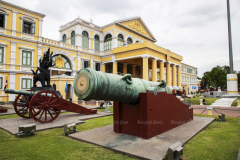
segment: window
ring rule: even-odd
[[[66,42],[66,34],[64,34],[62,40],[65,44]]]
[[[3,63],[4,55],[4,48],[2,47],[0,47],[0,63]]]
[[[112,65],[107,65],[107,73],[112,73]]]
[[[118,37],[118,47],[119,47],[123,46],[124,42],[124,39],[122,34],[119,34]]]
[[[32,52],[30,51],[22,51],[22,65],[31,66],[32,64]]]
[[[0,77],[0,89],[3,89],[3,77]]]
[[[30,89],[32,85],[32,79],[22,78],[22,87],[20,88],[25,89]]]
[[[136,43],[139,43],[139,41],[136,41]]]
[[[132,74],[132,67],[131,66],[127,66],[127,72],[128,74]]]
[[[100,36],[96,35],[94,37],[94,42],[95,48],[94,48],[96,51],[100,51],[100,48],[99,37]]]
[[[26,21],[23,20],[22,32],[30,34],[35,34],[35,23],[30,22]]]
[[[118,72],[118,73],[122,73],[122,65],[120,63],[117,68]]]
[[[72,31],[71,34],[71,44],[74,45],[75,45],[75,31]]]
[[[95,63],[95,69],[96,71],[100,71],[100,63]]]
[[[104,51],[111,50],[112,42],[112,38],[111,34],[107,34],[105,37],[104,42]]]
[[[0,27],[5,28],[5,15],[1,14],[0,15]]]
[[[127,40],[127,44],[132,44],[133,42],[131,38],[128,38]]]
[[[89,44],[88,33],[85,31],[83,31],[82,34],[82,46],[83,48],[87,48],[88,49],[89,48]]]
[[[90,68],[90,62],[88,61],[84,61],[84,68]]]

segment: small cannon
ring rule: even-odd
[[[132,78],[130,74],[126,74],[125,76],[121,76],[107,73],[99,71],[94,71],[96,70],[89,68],[82,69],[75,75],[74,82],[74,91],[77,97],[81,98],[80,99],[88,101],[93,99],[96,100],[112,101],[125,102],[131,104],[136,104],[140,102],[139,93],[148,91],[156,94],[161,91],[171,94],[171,90],[164,80],[160,82],[153,82],[142,79],[136,78]]]
[[[63,99],[62,100],[61,96],[56,93],[56,92],[60,93],[57,91],[50,90],[28,91],[22,91],[10,89],[6,89],[4,93],[17,94],[19,95],[15,98],[14,105],[14,109],[17,114],[21,117],[26,118],[32,118],[36,121],[42,123],[47,123],[51,122],[57,118],[61,111],[62,110],[79,113],[86,114],[96,114],[98,110],[92,110]],[[46,87],[44,88],[49,88],[51,89],[53,87]],[[32,87],[35,88],[37,87]]]

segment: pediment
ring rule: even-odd
[[[153,37],[150,31],[149,31],[147,27],[144,23],[143,21],[142,23],[140,19],[134,19],[136,20],[131,20],[122,22],[118,22],[123,25],[124,25],[124,26],[129,28],[147,37],[155,40],[154,35]]]

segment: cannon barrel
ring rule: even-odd
[[[31,96],[35,95],[37,92],[33,91],[23,91],[11,89],[5,89],[5,93],[16,94],[24,95]]]
[[[170,88],[166,84],[164,80],[160,82],[153,82],[142,79],[136,78],[132,78],[130,74],[123,76],[113,74],[109,74],[104,72],[98,71],[94,71],[96,70],[89,68],[79,70],[75,76],[74,81],[74,92],[79,99],[88,101],[93,99],[96,100],[115,101],[124,102],[132,104],[137,104],[140,100],[139,93],[149,90],[153,91],[155,87],[159,87],[157,91],[165,91],[170,94],[171,92]]]

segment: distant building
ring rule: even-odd
[[[56,90],[60,91],[64,98],[77,102],[77,98],[73,92],[73,85],[74,77],[77,71],[83,68],[91,67],[99,71],[122,75],[129,73],[134,77],[142,78],[146,80],[157,81],[165,79],[168,85],[176,89],[181,89],[181,86],[185,86],[190,92],[195,84],[194,80],[198,69],[182,63],[183,57],[155,44],[156,40],[155,38],[141,18],[137,17],[128,18],[116,21],[101,27],[85,20],[78,18],[64,25],[60,26],[60,40],[53,40],[42,37],[42,25],[45,15],[10,3],[2,0],[0,3],[0,101],[14,101],[15,95],[6,95],[3,90],[8,76],[8,88],[19,90],[29,90],[33,84],[33,76],[31,69],[35,70],[39,65],[39,60],[46,51],[50,47],[53,52],[53,59],[55,66],[50,69],[51,79],[51,84]],[[182,65],[190,68],[194,68],[194,72],[190,73],[186,71],[181,70]],[[183,81],[187,75],[191,79],[189,82]],[[68,91],[64,93],[66,82],[68,82]],[[37,86],[42,86],[39,82]]]
[[[183,63],[181,63],[181,72],[182,80],[181,84],[185,89],[187,94],[191,94],[191,92],[196,93],[198,90],[198,82],[197,75],[198,73],[197,68]]]

